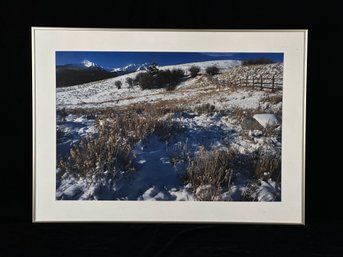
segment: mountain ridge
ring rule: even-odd
[[[122,67],[114,68],[105,68],[95,63],[85,59],[82,63],[72,64],[56,65],[56,87],[67,87],[85,83],[97,81],[105,79],[113,78],[136,72],[148,70],[150,63],[146,62],[142,64],[138,64],[132,63]],[[199,62],[194,62],[171,65],[162,66],[158,66],[159,69],[169,69],[178,68],[182,69],[186,71],[192,66],[198,66],[202,69],[205,69],[206,67],[215,65],[220,69],[232,68],[233,67],[241,64],[241,60],[213,60],[209,61]]]

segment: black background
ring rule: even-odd
[[[54,1],[16,3],[12,1],[0,1],[1,37],[0,53],[1,71],[1,123],[3,131],[2,145],[1,185],[0,256],[188,256],[343,256],[343,220],[340,206],[342,202],[341,157],[342,128],[339,124],[342,96],[339,88],[343,86],[341,43],[340,38],[343,12],[342,4],[337,1],[302,2],[298,1],[276,1],[272,2],[252,1],[198,1],[150,1],[94,1],[70,2]],[[309,29],[307,105],[306,184],[306,226],[266,225],[196,224],[31,224],[32,127],[31,92],[31,26],[123,28],[254,29]]]

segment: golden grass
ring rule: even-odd
[[[198,200],[207,201],[220,200],[220,195],[223,187],[230,187],[231,179],[233,174],[233,170],[235,154],[233,151],[225,151],[217,149],[211,152],[207,151],[204,147],[201,147],[199,155],[192,160],[191,159],[187,169],[186,181],[192,185],[193,192]],[[208,187],[208,185],[212,192],[206,192],[199,190],[200,187]]]

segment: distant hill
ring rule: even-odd
[[[142,71],[146,70],[149,64],[148,63],[140,64],[130,64],[124,67],[116,68],[108,69],[110,68],[105,68],[90,61],[86,60],[78,64],[74,64],[56,65],[56,87],[66,87],[86,83],[105,79],[112,78],[123,75],[138,71]]]
[[[129,64],[123,67],[115,68],[105,68],[99,65],[87,60],[86,60],[81,63],[77,64],[56,65],[56,87],[67,87],[86,83],[106,79],[113,78],[141,71],[145,71],[149,67],[150,63],[136,64]],[[159,67],[161,69],[181,68],[187,72],[190,67],[194,65],[198,66],[202,69],[208,66],[214,65],[221,69],[225,69],[234,67],[241,64],[241,61],[235,60],[218,60],[214,61],[211,61],[171,65]]]
[[[80,64],[76,64],[56,65],[56,87],[66,87],[85,83],[95,81],[116,77],[118,74],[109,71],[102,67],[91,62],[86,60]]]

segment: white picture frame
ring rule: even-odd
[[[33,143],[33,222],[178,222],[235,223],[305,224],[305,147],[306,85],[307,47],[307,30],[165,30],[143,29],[101,29],[32,27],[32,53]],[[153,201],[59,201],[55,199],[56,141],[56,97],[55,74],[55,51],[178,51],[201,52],[280,52],[284,53],[283,123],[282,130],[282,202],[207,202],[187,201],[183,202]]]

